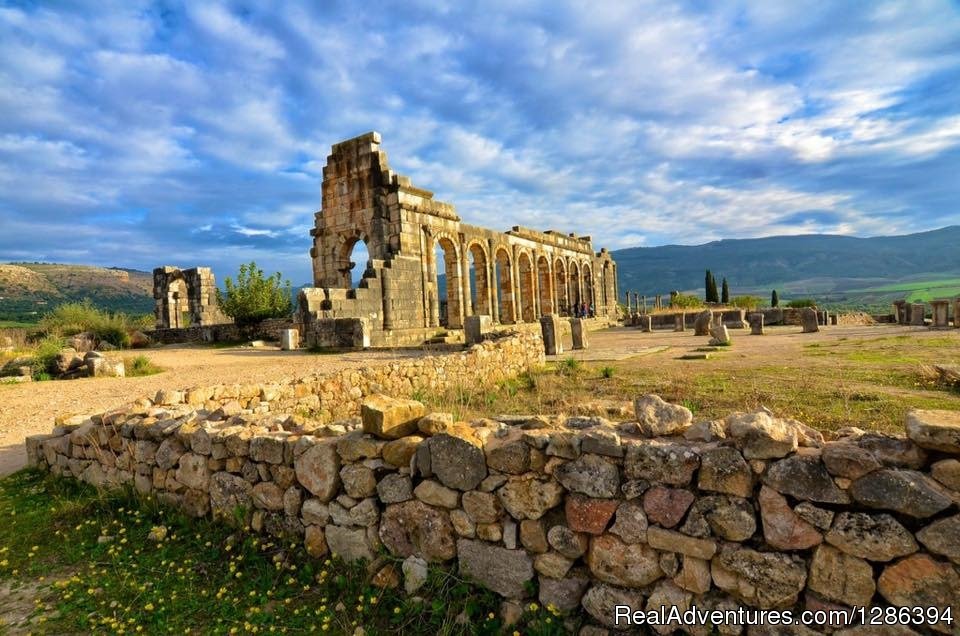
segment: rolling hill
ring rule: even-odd
[[[61,303],[89,299],[97,306],[112,311],[121,311],[132,314],[152,313],[154,305],[152,294],[152,273],[135,270],[75,265],[40,263],[11,263],[0,265],[0,319],[11,320],[33,321],[51,308]]]
[[[620,290],[635,291],[650,296],[676,290],[702,293],[704,270],[711,269],[717,278],[727,277],[733,294],[754,294],[766,298],[774,287],[785,297],[811,296],[841,306],[886,306],[892,299],[910,296],[919,300],[956,295],[960,290],[960,242],[960,225],[936,230],[908,235],[865,238],[831,235],[780,236],[754,239],[721,240],[695,246],[672,245],[621,249],[613,252],[618,268]]]

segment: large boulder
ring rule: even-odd
[[[430,470],[445,486],[463,491],[474,490],[487,475],[487,465],[481,442],[470,434],[443,433],[431,437],[419,446],[429,454]]]
[[[955,634],[957,616],[960,611],[960,597],[957,592],[960,587],[960,577],[954,567],[947,563],[938,562],[926,554],[916,554],[886,567],[877,580],[877,589],[881,596],[894,606],[901,607],[935,607],[943,611],[950,608],[952,616],[952,622],[942,621],[932,626],[936,631],[949,634]]]
[[[826,468],[817,456],[811,457],[794,455],[771,464],[763,479],[764,484],[783,494],[792,496],[798,499],[822,503],[843,504],[850,503],[847,493],[838,488]]]
[[[809,589],[827,600],[851,606],[869,606],[875,592],[875,586],[872,566],[865,560],[845,553],[829,545],[824,544],[816,548],[810,567],[810,572],[807,585]]]
[[[906,429],[908,437],[922,448],[960,455],[960,411],[934,410],[912,410],[906,416]]]
[[[631,624],[615,611],[617,607],[626,607],[634,609],[643,608],[644,598],[640,591],[632,590],[605,584],[598,584],[592,586],[584,595],[581,601],[581,605],[592,618],[605,626],[622,630],[630,629]]]
[[[459,539],[456,545],[456,552],[458,556],[460,574],[472,580],[504,597],[518,599],[527,596],[529,588],[534,576],[533,564],[531,559],[524,550],[512,550],[477,540]]]
[[[871,514],[856,512],[843,512],[838,514],[830,530],[825,537],[826,542],[851,555],[872,561],[886,562],[916,552],[918,547],[913,535],[889,514]]]
[[[510,515],[516,519],[539,519],[549,510],[560,504],[563,494],[562,486],[553,481],[541,481],[534,479],[517,477],[509,479],[497,492],[500,502]]]
[[[960,513],[934,522],[916,533],[916,537],[929,551],[946,557],[956,564],[960,564]]]
[[[420,501],[413,500],[387,506],[381,518],[379,533],[380,539],[390,552],[396,556],[407,557],[414,555],[431,562],[441,562],[453,558],[457,553],[453,528],[448,515],[445,511],[432,507]]]
[[[953,502],[940,484],[920,472],[908,470],[882,469],[870,473],[858,479],[851,484],[849,491],[854,500],[859,503],[872,508],[895,511],[916,518],[927,518],[949,507]]]
[[[821,543],[823,538],[814,526],[803,519],[791,509],[787,502],[786,498],[767,486],[763,486],[760,491],[759,500],[763,525],[765,541],[771,546],[781,550],[795,550],[806,549]]]
[[[657,395],[651,394],[635,400],[635,414],[642,431],[649,437],[682,434],[692,423],[692,412],[684,406],[667,403]]]
[[[762,609],[789,607],[795,604],[806,582],[807,573],[804,561],[797,557],[780,553],[760,552],[730,543],[713,558],[711,565],[712,576],[716,586],[739,600],[745,604]]]
[[[619,489],[620,481],[618,469],[616,464],[598,455],[586,454],[573,461],[568,462],[557,468],[554,472],[554,477],[569,491],[597,498],[612,498],[617,496]]]
[[[597,580],[626,587],[643,587],[662,577],[663,573],[659,564],[659,552],[644,543],[630,544],[624,543],[620,538],[610,534],[592,537],[586,559],[587,565]]]
[[[729,416],[726,421],[727,434],[736,441],[746,459],[759,459],[782,458],[798,449],[798,436],[796,428],[787,421],[773,418],[770,414],[764,411],[759,411],[752,413],[739,413]]]
[[[701,450],[700,458],[701,466],[698,477],[698,486],[700,490],[723,493],[743,497],[750,497],[753,491],[754,477],[749,465],[737,449],[728,447]]]
[[[422,403],[412,400],[394,398],[380,394],[375,394],[365,398],[361,405],[361,415],[363,426],[363,431],[384,439],[397,439],[416,432],[418,420],[426,414],[426,408]]]
[[[688,445],[662,442],[658,440],[651,440],[628,444],[624,464],[624,475],[629,480],[642,480],[680,486],[689,484],[700,463],[700,458],[696,451]]]
[[[318,498],[324,502],[330,501],[337,492],[340,485],[340,458],[336,449],[336,442],[331,440],[324,440],[314,445],[297,457],[294,463],[296,477],[300,484]]]

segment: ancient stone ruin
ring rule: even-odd
[[[583,610],[594,623],[614,627],[616,604],[649,610],[664,607],[712,609],[760,608],[827,609],[924,606],[960,612],[960,416],[948,411],[913,411],[907,418],[905,438],[848,429],[825,436],[803,424],[762,411],[697,422],[689,410],[651,395],[636,400],[632,420],[615,422],[600,417],[516,415],[462,422],[403,397],[427,386],[441,391],[456,382],[481,386],[507,378],[543,361],[543,345],[537,333],[518,333],[483,342],[464,352],[262,385],[199,387],[161,392],[120,409],[61,422],[50,434],[27,439],[30,464],[107,488],[128,484],[196,517],[211,515],[249,524],[254,531],[300,538],[310,556],[372,559],[381,548],[403,560],[404,586],[415,594],[428,564],[455,564],[463,576],[509,599],[535,599],[562,612]],[[867,627],[832,632],[844,635],[882,633]],[[683,633],[710,635],[712,628],[687,627]],[[942,621],[932,629],[953,634],[955,628]]]
[[[391,170],[378,133],[373,132],[334,145],[324,170],[321,211],[317,212],[311,252],[315,287],[302,290],[299,297],[299,318],[306,344],[343,344],[351,339],[377,346],[419,344],[442,328],[461,330],[469,316],[488,315],[492,324],[538,323],[541,316],[593,316],[616,319],[617,279],[616,265],[605,248],[595,253],[590,237],[549,231],[541,232],[516,226],[508,232],[498,232],[462,223],[453,205],[433,199],[433,194]],[[365,266],[351,260],[354,248],[363,241],[370,257]],[[353,284],[356,268],[365,267],[358,284]]]
[[[217,303],[215,277],[209,267],[198,267],[182,270],[171,265],[153,269],[156,329],[177,329],[192,326],[202,326],[223,324],[232,322],[229,318],[223,315]]]

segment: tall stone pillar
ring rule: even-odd
[[[558,355],[564,352],[561,340],[561,334],[559,318],[555,314],[540,317],[540,322],[545,352],[546,355]]]
[[[685,331],[685,312],[681,312],[675,315],[675,327],[674,331],[681,332]]]
[[[910,324],[916,326],[921,326],[925,325],[925,303],[911,303],[910,308]]]
[[[939,299],[931,301],[933,319],[931,327],[935,329],[942,329],[949,328],[949,309],[950,301],[946,299]]]
[[[570,322],[572,338],[572,349],[576,350],[587,349],[587,333],[584,321],[578,318],[571,318]]]
[[[906,300],[899,300],[894,302],[893,303],[894,320],[896,324],[907,324],[906,307]]]

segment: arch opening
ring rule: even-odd
[[[472,315],[491,315],[490,300],[490,288],[487,257],[483,247],[477,243],[472,243],[468,249],[469,280],[470,286]]]
[[[368,247],[368,241],[365,235],[360,234],[348,237],[341,243],[337,259],[337,271],[340,278],[338,288],[356,289],[370,268],[370,257]]]
[[[513,278],[510,255],[504,248],[499,248],[496,252],[494,263],[494,278],[497,284],[495,285],[496,305],[498,309],[498,315],[494,317],[502,324],[511,324],[516,322],[513,287]]]
[[[553,298],[553,288],[549,262],[545,256],[542,255],[537,258],[537,270],[540,314],[541,316],[555,313]]]
[[[453,329],[463,328],[463,316],[461,300],[461,282],[458,253],[455,243],[449,238],[445,236],[436,237],[431,255],[432,259],[432,280],[434,284],[434,292],[437,321],[438,325]]]
[[[568,289],[568,283],[565,268],[562,259],[556,259],[554,263],[554,286],[556,297],[557,313],[562,316],[567,316],[571,315],[571,310]]]
[[[518,258],[519,286],[520,298],[521,318],[523,322],[532,322],[537,321],[535,301],[536,296],[535,291],[535,272],[530,258],[525,252],[521,252]]]

